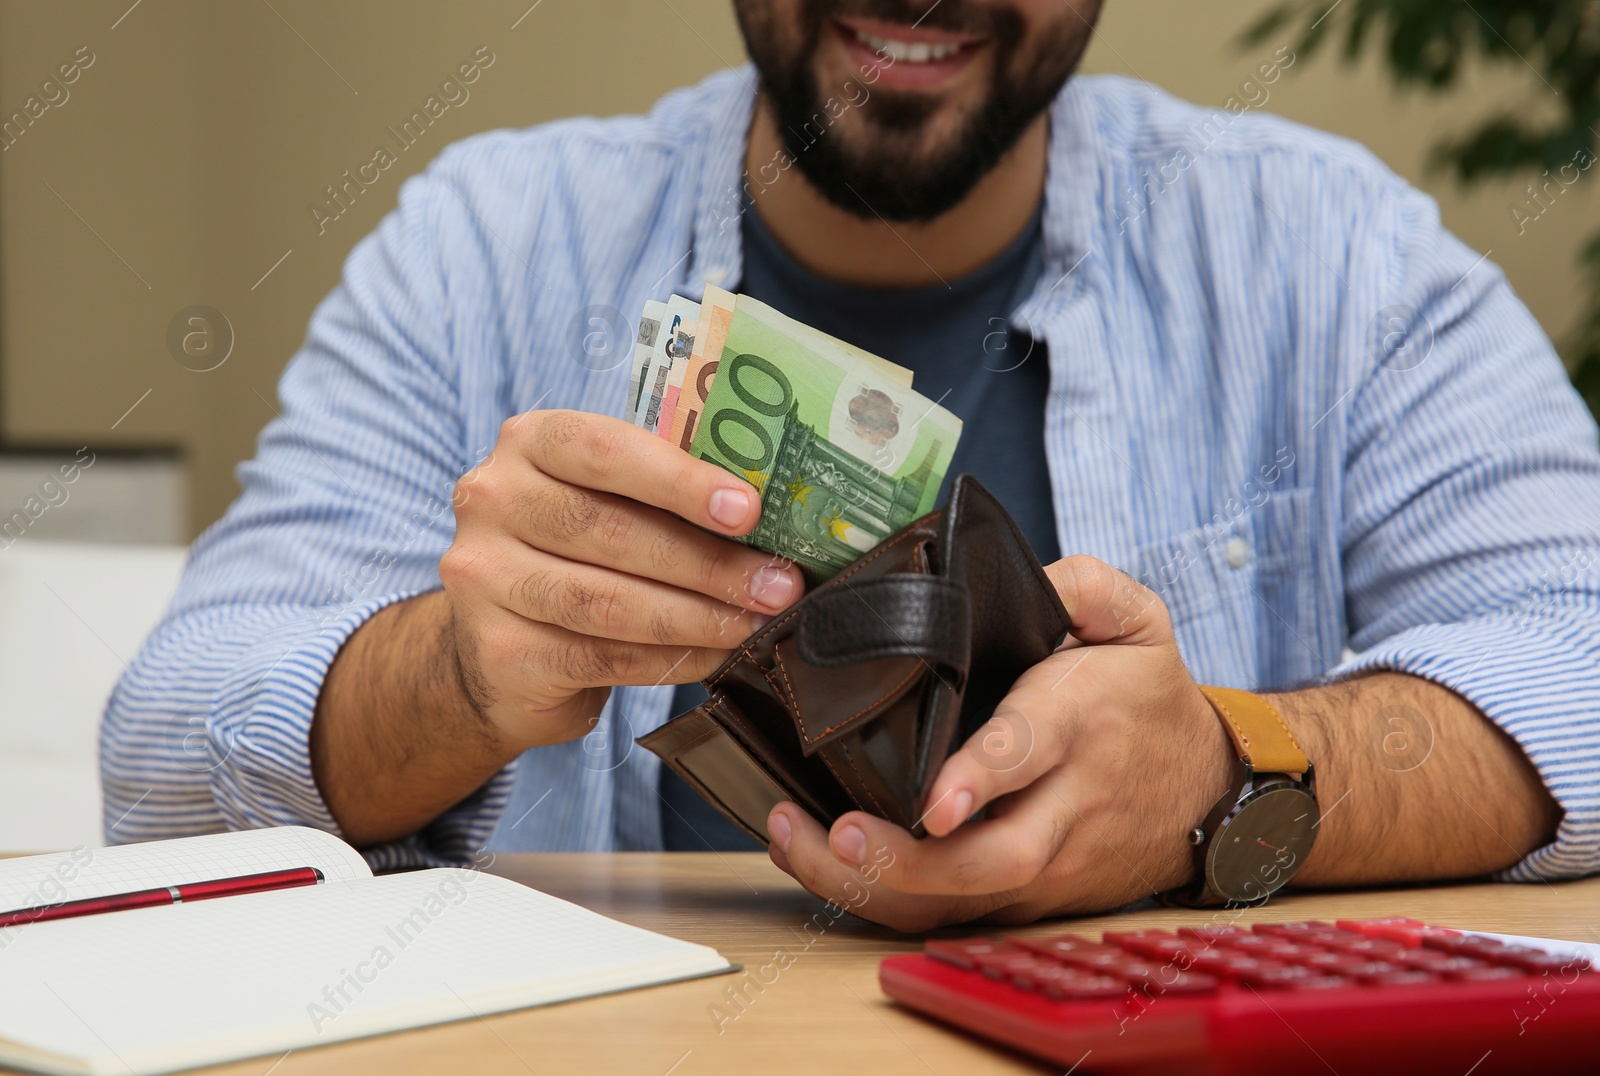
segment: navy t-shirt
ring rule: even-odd
[[[914,289],[857,288],[821,278],[798,264],[780,245],[751,206],[741,218],[745,277],[737,289],[807,324],[913,370],[915,388],[963,420],[963,432],[940,495],[942,503],[956,474],[971,473],[1001,500],[1017,522],[1043,564],[1059,558],[1044,440],[1044,405],[1050,382],[1043,343],[1009,331],[1009,316],[1030,294],[1043,270],[1041,216],[1037,212],[1018,238],[990,263],[961,279]],[[759,847],[669,770],[663,767],[661,780],[663,841],[667,850],[751,850]],[[684,713],[707,697],[699,683],[677,688],[671,713]]]

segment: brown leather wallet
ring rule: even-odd
[[[956,478],[948,504],[898,530],[748,638],[735,654],[704,682],[710,699],[638,740],[734,822],[762,843],[770,843],[765,820],[777,802],[793,800],[826,826],[848,811],[862,809],[920,834],[924,799],[943,761],[983,725],[1020,675],[1055,650],[1071,626],[1068,615],[1021,532],[1000,503],[969,474]]]

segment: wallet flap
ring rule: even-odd
[[[882,657],[827,669],[808,663],[799,651],[799,642],[792,637],[774,647],[776,678],[783,688],[805,755],[810,758],[825,743],[872,719],[916,683],[929,666],[918,657]]]
[[[997,499],[970,475],[958,476],[945,512],[942,548],[946,561],[944,574],[966,582],[971,606],[972,657],[960,713],[960,727],[948,750],[954,750],[984,723],[1021,674],[1050,655],[1073,625],[1055,589],[1017,526]]]
[[[959,582],[920,572],[898,572],[816,594],[799,619],[795,636],[800,656],[813,666],[830,668],[888,657],[912,657],[965,673],[970,647],[970,605],[966,587]]]

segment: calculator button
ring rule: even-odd
[[[925,952],[931,958],[966,969],[976,968],[975,958],[991,956],[998,952],[1014,949],[1009,944],[980,938],[959,940],[930,940],[925,943]]]
[[[1252,928],[1255,933],[1298,940],[1307,935],[1326,934],[1334,929],[1332,925],[1321,921],[1303,921],[1291,923],[1273,923],[1257,924]]]
[[[1476,972],[1497,966],[1472,957],[1452,956],[1446,954],[1446,959],[1431,965],[1428,969],[1439,975],[1449,978],[1458,977],[1467,972]]]
[[[1035,958],[1031,964],[1016,963],[1007,968],[1008,976],[1013,985],[1025,990],[1043,990],[1050,984],[1079,977],[1081,973],[1045,958]]]
[[[1458,933],[1427,925],[1417,920],[1403,917],[1390,917],[1371,920],[1338,920],[1337,924],[1340,928],[1361,934],[1366,937],[1396,942],[1407,948],[1413,949],[1418,947],[1426,937],[1437,934],[1453,934]]]
[[[1383,978],[1390,975],[1412,971],[1403,966],[1385,961],[1366,961],[1349,967],[1342,972],[1350,977],[1355,978],[1364,982]]]
[[[1398,969],[1387,974],[1368,976],[1360,980],[1368,985],[1383,987],[1410,986],[1441,982],[1439,977],[1428,972],[1414,969]]]
[[[1125,997],[1128,993],[1128,986],[1124,981],[1106,976],[1090,974],[1068,968],[1061,968],[1059,975],[1039,979],[1039,989],[1047,996],[1062,1000],[1084,1000]]]
[[[1149,966],[1132,954],[1110,946],[1101,946],[1095,949],[1083,948],[1060,955],[1059,959],[1074,966],[1092,969],[1102,969],[1115,971],[1127,965],[1136,963],[1142,967]]]
[[[1395,962],[1411,968],[1436,971],[1450,967],[1453,961],[1471,959],[1454,957],[1441,951],[1425,948],[1410,949],[1394,958]]]
[[[1101,965],[1106,974],[1112,974],[1131,981],[1143,981],[1156,975],[1160,966],[1139,959],[1129,954],[1125,954],[1125,959],[1120,962]]]
[[[1238,972],[1237,977],[1241,983],[1261,989],[1278,989],[1296,981],[1324,977],[1311,969],[1302,966],[1288,965],[1262,967]]]
[[[1235,925],[1210,925],[1198,927],[1180,927],[1177,932],[1179,936],[1195,939],[1206,942],[1214,942],[1222,938],[1245,936],[1250,933]]]
[[[1151,959],[1176,962],[1186,967],[1192,964],[1195,957],[1195,950],[1192,944],[1176,938],[1169,941],[1153,940],[1129,944],[1130,950]]]
[[[1116,945],[1145,957],[1166,960],[1191,952],[1191,943],[1171,932],[1155,930],[1146,930],[1135,932],[1107,932],[1104,937],[1106,943]]]
[[[1564,955],[1549,952],[1531,947],[1511,945],[1497,951],[1489,958],[1498,963],[1518,968],[1526,972],[1536,974],[1544,973],[1557,974],[1582,972],[1590,969],[1590,963],[1587,957],[1578,954]]]
[[[1516,967],[1504,966],[1485,965],[1477,968],[1468,969],[1451,974],[1449,978],[1459,981],[1468,981],[1475,982],[1525,978],[1527,974]]]
[[[1145,993],[1158,996],[1165,993],[1180,994],[1200,994],[1213,992],[1219,984],[1215,977],[1203,973],[1180,970],[1167,965],[1142,974],[1131,974],[1126,971],[1122,972],[1134,987]]]
[[[1427,947],[1459,955],[1470,956],[1483,956],[1487,959],[1494,959],[1493,953],[1506,947],[1496,939],[1461,935],[1460,934],[1424,938],[1422,944]]]
[[[1362,937],[1328,943],[1329,947],[1349,954],[1381,959],[1387,959],[1400,956],[1406,951],[1406,947],[1399,943],[1385,939]]]
[[[1230,979],[1237,979],[1286,966],[1277,962],[1260,960],[1239,954],[1225,954],[1223,959],[1200,966],[1200,970],[1206,973]]]
[[[1039,939],[1029,938],[1015,938],[1010,940],[1017,945],[1034,952],[1060,959],[1069,953],[1084,951],[1104,951],[1109,947],[1085,937],[1073,935],[1064,935]]]
[[[1344,977],[1323,975],[1315,975],[1308,977],[1286,981],[1279,989],[1293,991],[1313,991],[1348,987],[1353,988],[1359,985],[1354,981]]]
[[[1239,948],[1258,958],[1278,960],[1288,962],[1299,962],[1324,951],[1318,947],[1291,942],[1280,938],[1269,938],[1262,938],[1265,944],[1245,947],[1237,946],[1233,939],[1222,944]]]
[[[976,968],[988,977],[1000,979],[1011,978],[1018,974],[1035,970],[1041,967],[1054,966],[1052,962],[1033,954],[1018,950],[989,954],[978,954],[973,957]]]

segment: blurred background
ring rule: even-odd
[[[92,763],[93,713],[177,577],[184,545],[223,512],[238,490],[232,473],[276,408],[275,382],[351,247],[394,206],[400,183],[453,141],[486,129],[528,125],[563,116],[645,110],[661,93],[744,59],[729,0],[124,0],[0,0],[0,526],[30,503],[26,527],[0,536],[0,676],[8,737],[0,786],[0,821],[13,816],[7,796],[38,804],[32,781],[72,784],[72,816],[58,834],[0,835],[0,848],[65,847],[98,813]],[[1323,3],[1328,12],[1307,40],[1314,9],[1283,23],[1262,22],[1283,0],[1110,0],[1083,68],[1144,78],[1194,102],[1222,107],[1231,99],[1358,140],[1439,200],[1446,225],[1501,266],[1552,337],[1566,341],[1586,323],[1589,293],[1578,255],[1600,222],[1599,169],[1581,168],[1551,191],[1538,166],[1512,154],[1467,190],[1449,170],[1429,169],[1432,147],[1501,114],[1546,119],[1586,103],[1552,84],[1536,41],[1523,47],[1510,5]],[[1402,53],[1363,48],[1350,63],[1314,40],[1359,11],[1404,7],[1445,11],[1502,54],[1482,61],[1470,48],[1453,54],[1443,91],[1395,86]],[[399,161],[340,205],[329,194],[382,146]],[[137,572],[115,572],[98,552],[74,560],[68,541],[141,546]],[[448,104],[404,151],[393,135],[433,96]],[[1600,41],[1600,3],[1571,3],[1580,40]],[[37,707],[63,708],[63,691],[82,693],[71,722],[26,722]],[[1257,69],[1286,50],[1295,63],[1272,84],[1261,84]],[[439,86],[471,62],[482,72],[461,94]],[[32,778],[5,775],[28,759]],[[76,480],[63,484],[61,467],[77,465]]]

